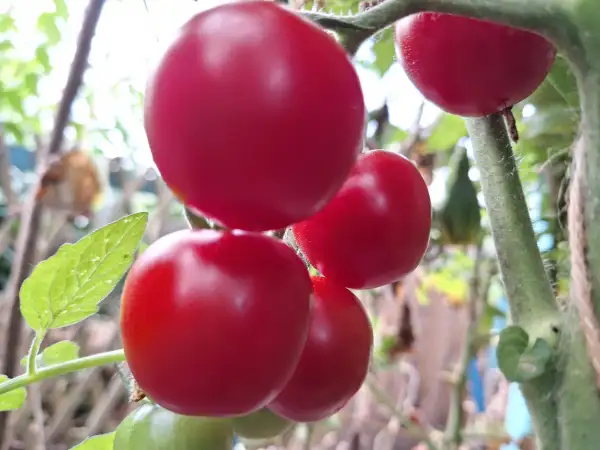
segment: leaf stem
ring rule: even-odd
[[[113,363],[116,363],[125,361],[124,350],[118,350],[100,353],[57,364],[44,367],[32,373],[27,373],[11,379],[3,383],[0,383],[0,395],[4,394],[18,388],[27,386],[36,382],[77,371]]]
[[[38,332],[36,330],[27,358],[27,375],[34,375],[37,371],[37,365],[36,360],[42,343],[46,335],[46,331]]]

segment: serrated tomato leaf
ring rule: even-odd
[[[86,439],[86,440],[72,448],[71,450],[112,450],[115,436],[115,432],[109,433],[93,436]]]
[[[25,388],[21,387],[0,395],[0,411],[10,411],[18,409],[24,404],[26,397],[26,392]],[[5,375],[0,375],[0,384],[5,382],[10,379]]]
[[[501,332],[497,349],[497,355],[499,368],[507,379],[512,382],[523,382],[531,380],[538,377],[544,373],[552,355],[552,351],[549,343],[539,337],[531,346],[529,340],[529,336],[525,330],[518,326],[509,326]]]
[[[36,357],[37,367],[42,367],[61,363],[76,359],[79,357],[79,347],[75,342],[64,340],[66,341],[61,341],[49,346],[41,353]],[[26,366],[27,362],[27,355],[21,361],[21,365]]]
[[[130,215],[105,226],[86,236],[74,244],[63,244],[55,255],[38,264],[23,284],[20,292],[21,306],[21,313],[30,327],[39,332],[54,328],[64,327],[78,322],[96,313],[100,302],[112,291],[132,263],[137,248],[143,236],[148,218],[148,213],[143,212]]]

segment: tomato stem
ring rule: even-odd
[[[488,117],[467,119],[466,124],[473,146],[477,166],[480,172],[482,190],[489,217],[499,265],[506,293],[510,301],[511,317],[514,323],[523,327],[532,338],[545,336],[560,328],[561,324],[553,290],[538,249],[515,159],[502,113],[498,113]],[[558,424],[558,409],[556,398],[552,393],[556,384],[556,371],[553,367],[544,375],[520,386],[530,409],[535,429],[544,450],[560,449],[560,434]]]
[[[123,349],[113,351],[105,352],[61,363],[48,366],[41,368],[33,373],[27,373],[14,378],[0,384],[0,395],[4,394],[18,388],[24,387],[37,382],[47,379],[86,369],[113,363],[126,361]]]
[[[400,19],[415,13],[427,11],[458,14],[470,17],[489,20],[538,32],[548,37],[561,48],[572,46],[578,39],[577,30],[571,19],[568,2],[561,0],[482,0],[387,0],[354,16],[346,17],[314,12],[302,12],[305,17],[328,29],[335,30],[340,36],[342,42],[352,55],[361,43],[377,32],[393,24]]]

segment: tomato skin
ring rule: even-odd
[[[324,207],[342,185],[362,147],[366,114],[360,82],[350,60],[340,45],[322,29],[273,2],[247,1],[222,5],[197,14],[182,28],[178,37],[168,48],[147,88],[145,103],[145,128],[155,163],[167,184],[185,204],[227,228],[260,231],[282,228],[309,217]]]
[[[133,264],[125,282],[121,310],[121,332],[126,359],[132,374],[143,391],[158,404],[178,414],[215,417],[223,417],[247,414],[264,406],[280,391],[291,376],[301,354],[308,330],[312,289],[307,269],[292,249],[277,239],[262,234],[208,230],[182,230],[163,237],[151,244]]]
[[[278,436],[290,429],[294,422],[277,415],[267,408],[265,408],[245,416],[237,417],[232,419],[232,423],[235,434],[242,438],[255,440],[270,439]]]
[[[222,419],[213,419],[178,415],[157,405],[145,404],[131,412],[116,429],[113,450],[198,450],[230,450],[233,446],[233,431],[229,421]]]
[[[360,388],[367,374],[373,343],[373,330],[366,312],[357,297],[347,289],[319,276],[312,277],[314,293],[313,313],[307,341],[294,375],[283,390],[268,407],[276,413],[291,420],[299,422],[311,422],[325,419],[341,409]]]
[[[341,285],[354,289],[363,289],[379,287],[397,280],[417,267],[427,248],[432,217],[430,197],[427,186],[418,170],[411,161],[401,155],[381,150],[376,150],[361,155],[345,184],[332,201],[324,210],[306,221],[294,225],[292,229],[299,247],[309,261],[320,273]]]
[[[399,59],[409,78],[426,98],[447,112],[466,117],[485,116],[502,110],[526,99],[544,81],[556,57],[556,47],[542,36],[528,31],[490,22],[449,14],[427,12],[412,15],[398,21],[395,27],[395,42]]]

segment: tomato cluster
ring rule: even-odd
[[[367,374],[374,340],[370,320],[358,297],[348,289],[374,288],[394,281],[416,269],[428,245],[431,222],[431,204],[427,187],[417,168],[404,156],[381,150],[361,154],[365,121],[365,106],[357,74],[342,47],[329,34],[276,3],[253,0],[222,5],[196,15],[185,24],[160,61],[146,91],[145,127],[155,162],[165,181],[188,210],[219,225],[219,229],[181,230],[160,238],[138,256],[125,281],[121,312],[121,331],[126,360],[139,387],[153,402],[134,411],[119,427],[115,449],[134,449],[149,436],[157,436],[153,449],[167,448],[170,434],[178,433],[177,449],[193,448],[194,433],[206,426],[215,430],[202,440],[202,448],[228,448],[233,433],[253,440],[280,434],[294,423],[319,421],[339,411],[357,393]],[[268,232],[290,226],[300,251],[320,274],[311,276],[308,267],[292,247]]]

